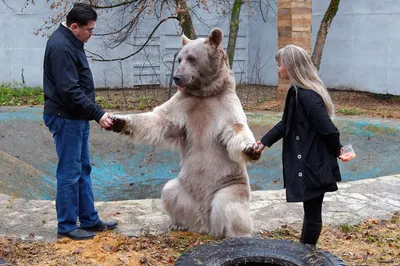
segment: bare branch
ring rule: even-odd
[[[97,56],[103,60],[105,60],[102,56],[98,54],[85,49],[85,51],[95,56]]]
[[[118,30],[116,31],[105,33],[94,34],[94,36],[106,36],[118,34],[122,32],[122,31],[133,23],[135,22],[132,20],[130,21],[125,25]]]
[[[267,22],[269,20],[267,19],[270,9],[274,14],[276,18],[277,15],[276,10],[273,8],[270,2],[271,0],[266,0],[266,3],[261,0],[258,1],[259,7],[259,8],[262,18],[264,22]],[[276,0],[273,0],[275,4],[277,4]],[[265,11],[265,15],[264,13]]]
[[[107,62],[116,61],[120,61],[125,60],[139,53],[148,43],[151,39],[153,35],[160,25],[166,21],[170,19],[174,19],[178,20],[179,19],[175,16],[170,16],[160,21],[155,27],[148,37],[145,43],[135,52],[127,56],[119,58],[109,59],[105,59],[97,54],[88,51],[89,53],[100,57],[102,59],[92,58],[93,61]]]
[[[100,9],[110,9],[126,5],[132,4],[138,2],[138,0],[132,1],[128,1],[120,3],[113,5],[104,6],[100,6],[93,4],[93,0],[90,0],[90,4],[93,8]]]
[[[2,1],[6,7],[12,11],[14,13],[15,13],[17,12],[6,3],[6,0],[2,0]]]
[[[123,43],[130,37],[132,32],[134,28],[138,23],[138,19],[132,19],[129,23],[124,26],[121,30],[115,32],[115,34],[121,34],[118,36],[108,44],[105,43],[105,46],[110,49],[113,49],[117,47]],[[139,17],[142,12],[147,8],[145,7],[141,9],[140,10],[136,17]],[[103,34],[98,34],[95,36],[105,36],[113,34],[114,33],[107,33]],[[125,29],[125,33],[122,33],[124,29]]]

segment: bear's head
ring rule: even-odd
[[[178,59],[179,65],[175,72],[173,79],[181,92],[197,96],[208,96],[220,93],[225,89],[234,87],[234,81],[233,74],[231,73],[225,52],[222,46],[223,33],[221,29],[215,27],[211,32],[207,38],[199,38],[195,40],[190,40],[184,34],[181,39],[182,48],[178,55]]]

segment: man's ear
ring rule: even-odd
[[[181,37],[181,42],[182,46],[184,46],[190,42],[191,40],[188,38],[183,34]]]
[[[217,47],[222,43],[223,35],[223,33],[221,29],[220,28],[216,28],[214,29],[213,29],[208,37],[208,41],[212,46]]]
[[[72,23],[69,28],[75,30],[80,26],[76,23]]]

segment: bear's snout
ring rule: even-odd
[[[179,86],[181,83],[181,77],[178,75],[174,75],[173,78],[174,81],[177,86]]]

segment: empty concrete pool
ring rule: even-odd
[[[138,145],[131,142],[127,137],[100,129],[96,122],[92,122],[91,142],[92,178],[96,200],[105,201],[127,200],[159,197],[162,186],[170,179],[175,178],[179,169],[179,154],[175,152],[160,150],[148,145]],[[31,199],[55,199],[55,174],[57,162],[52,136],[42,121],[42,107],[0,107],[0,193]],[[348,163],[340,163],[343,178],[343,182],[376,177],[400,173],[400,120],[375,119],[360,117],[337,117],[335,123],[341,132],[342,144],[352,143],[357,155],[356,159]],[[252,190],[273,190],[282,188],[281,142],[277,142],[272,148],[265,151],[261,160],[248,166]],[[281,114],[273,113],[247,113],[249,124],[255,135],[257,140],[280,119]]]

